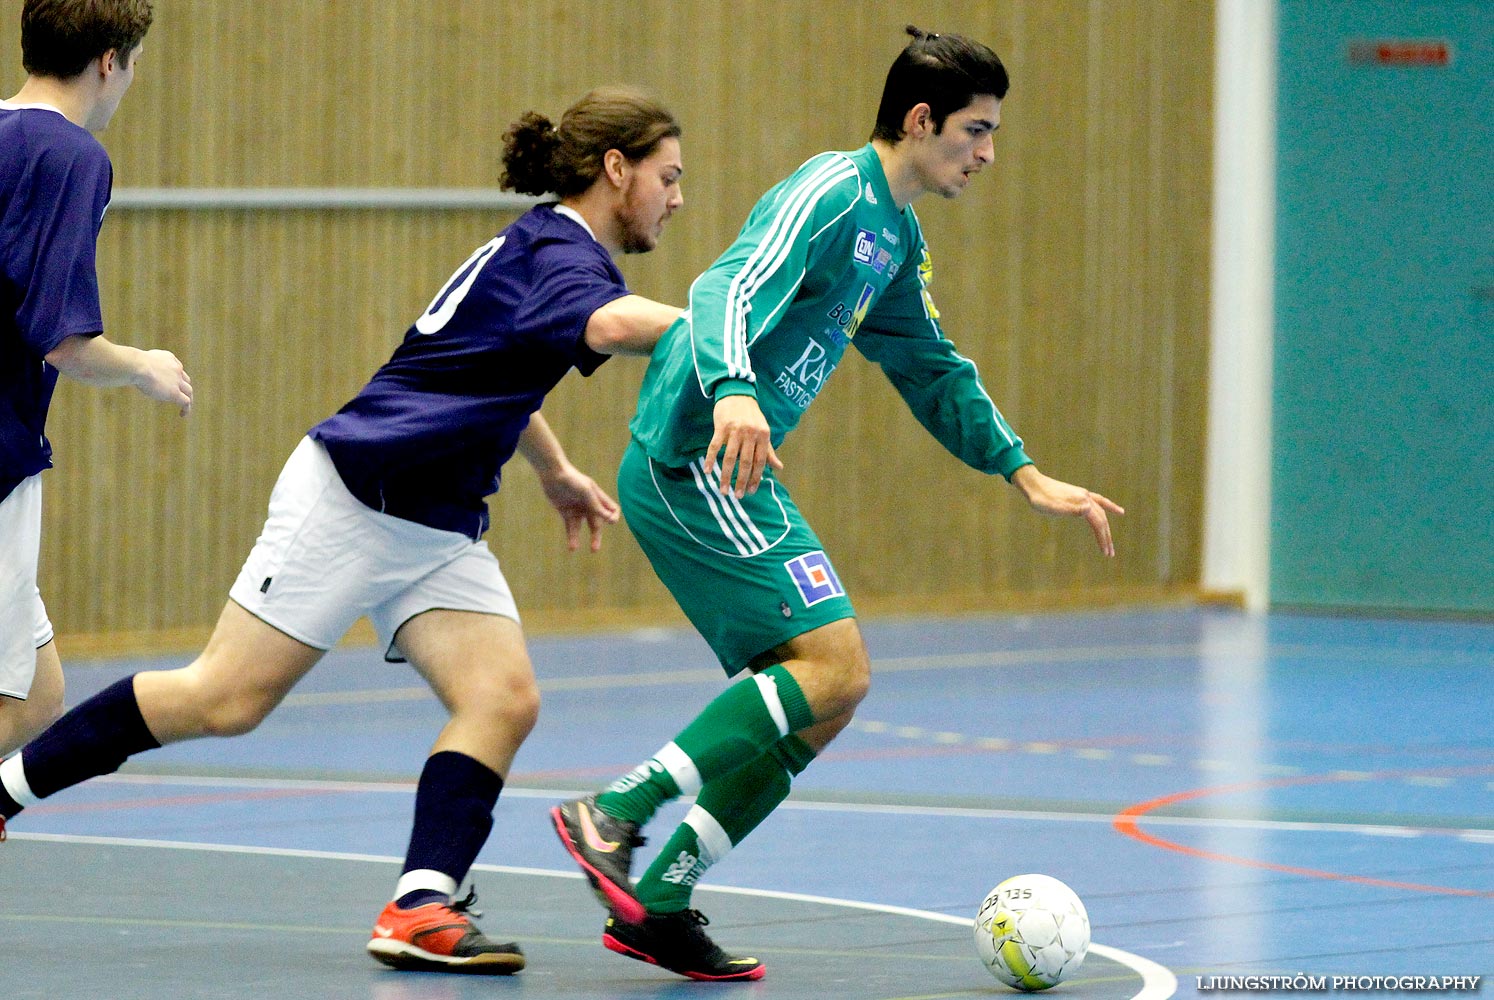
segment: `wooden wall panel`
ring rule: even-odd
[[[1010,3],[717,0],[341,0],[325,3],[161,0],[136,84],[103,139],[115,161],[117,186],[496,186],[501,131],[528,108],[554,115],[594,84],[630,80],[655,90],[685,123],[686,202],[655,253],[622,261],[635,291],[673,302],[731,239],[757,195],[816,151],[864,143],[904,23],[974,35],[1000,52],[1013,76],[994,164],[959,201],[917,203],[936,263],[934,292],[953,340],[979,364],[992,394],[1046,472],[1094,487],[1127,505],[1114,562],[1099,559],[1083,526],[1034,518],[1011,489],[956,464],[913,420],[876,369],[851,355],[783,452],[789,482],[864,609],[955,609],[1143,597],[1192,590],[1199,570],[1206,370],[1213,6],[1185,0],[1015,0]],[[50,421],[59,467],[48,475],[42,590],[64,636],[197,635],[213,618],[261,523],[271,482],[301,432],[357,391],[458,262],[512,216],[477,211],[113,211],[103,231],[100,266],[107,326],[116,340],[177,350],[195,377],[200,406],[186,422],[126,391],[62,386]],[[652,620],[668,600],[624,529],[613,533],[601,558],[566,555],[531,475],[516,462],[495,505],[494,545],[533,623]],[[611,483],[643,364],[624,358],[562,385],[545,410],[578,464]],[[18,0],[0,0],[0,80],[19,86]]]

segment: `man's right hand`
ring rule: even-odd
[[[714,411],[714,433],[704,458],[707,470],[715,468],[717,452],[721,453],[719,490],[723,494],[734,492],[738,498],[757,492],[765,469],[770,464],[775,470],[784,468],[771,445],[771,430],[755,398],[749,395],[727,395],[716,401]]]
[[[176,404],[184,417],[189,414],[192,402],[192,389],[191,380],[180,361],[171,352],[163,350],[141,351],[140,368],[133,385],[149,398],[157,401]]]
[[[192,402],[191,380],[174,354],[165,350],[143,350],[113,343],[101,334],[91,335],[74,335],[66,336],[44,359],[63,374],[82,383],[100,388],[129,385],[135,387],[150,399],[177,405],[182,416],[188,416]]]

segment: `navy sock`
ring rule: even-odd
[[[394,903],[401,909],[411,909],[433,902],[446,903],[450,898],[447,894],[438,890],[428,889],[419,889],[401,895]]]
[[[414,823],[403,872],[432,871],[448,876],[459,886],[486,840],[493,825],[492,812],[503,786],[502,776],[473,758],[455,751],[442,751],[431,756],[424,766],[417,789]],[[398,898],[400,906],[419,905],[405,902],[420,892],[436,892],[428,887],[415,886]],[[445,895],[438,893],[422,902]]]
[[[147,727],[135,696],[132,675],[113,684],[69,711],[21,750],[21,759],[27,784],[36,798],[44,798],[88,779],[116,771],[129,756],[161,746]],[[8,804],[4,804],[8,815],[13,815]]]

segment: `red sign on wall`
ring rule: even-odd
[[[1354,65],[1414,67],[1444,67],[1450,64],[1452,56],[1451,44],[1447,40],[1427,39],[1373,39],[1352,41],[1349,46],[1349,62]]]

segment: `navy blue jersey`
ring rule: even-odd
[[[588,349],[583,335],[592,312],[629,292],[608,251],[575,219],[547,204],[535,207],[477,250],[454,274],[367,386],[335,415],[312,428],[309,435],[323,443],[350,492],[371,508],[429,526],[480,537],[490,523],[484,498],[498,489],[501,466],[513,455],[519,437],[545,396],[573,366],[589,376],[607,357]]]
[[[103,328],[95,266],[97,236],[110,196],[113,170],[106,151],[90,133],[51,108],[0,104],[0,252],[3,256],[0,315],[0,501],[7,497],[21,481],[51,466],[51,448],[43,431],[58,372],[43,359],[69,335],[97,335]]]

